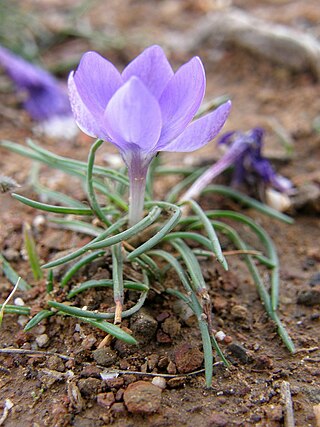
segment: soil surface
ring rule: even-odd
[[[281,262],[281,287],[279,315],[295,343],[297,351],[293,356],[287,351],[277,334],[273,323],[267,318],[251,279],[240,257],[229,256],[230,272],[226,273],[214,262],[201,263],[212,301],[214,329],[223,331],[227,337],[220,345],[233,364],[228,370],[216,359],[212,388],[206,390],[203,371],[203,358],[200,334],[192,319],[183,320],[175,299],[162,292],[155,282],[142,311],[123,323],[139,338],[140,346],[129,346],[115,340],[108,349],[96,349],[104,336],[103,332],[69,318],[54,316],[27,333],[22,331],[27,318],[6,314],[1,328],[0,347],[34,351],[30,354],[16,353],[0,354],[0,425],[7,426],[128,426],[258,426],[319,427],[320,375],[319,318],[320,294],[319,210],[316,204],[306,203],[292,212],[295,223],[289,226],[217,196],[200,200],[206,208],[230,208],[247,214],[266,229],[276,244]],[[278,172],[289,178],[300,188],[307,184],[319,185],[320,133],[316,129],[320,113],[319,84],[308,71],[294,72],[238,47],[206,41],[194,52],[168,51],[169,60],[177,67],[194,55],[199,55],[205,66],[207,78],[206,100],[227,94],[233,100],[233,110],[224,130],[247,130],[258,125],[266,129],[265,152],[273,158]],[[77,62],[81,53],[89,49],[97,49],[121,68],[145,46],[155,43],[160,44],[174,32],[183,34],[221,3],[207,0],[187,1],[121,1],[95,2],[74,13],[72,34],[70,12],[78,4],[73,0],[28,1],[16,3],[21,13],[33,13],[41,28],[55,36],[53,44],[41,50],[42,63],[51,68],[60,63],[61,77],[66,77],[68,62]],[[53,295],[48,296],[44,280],[34,281],[26,256],[23,243],[23,224],[32,225],[41,261],[46,262],[65,251],[81,246],[90,239],[85,235],[52,227],[43,215],[19,203],[8,194],[0,194],[1,252],[21,276],[33,285],[31,291],[17,291],[14,298],[21,298],[34,314],[45,306],[50,297],[62,302],[73,285],[89,278],[111,278],[111,258],[107,257],[83,271],[64,290],[59,287],[60,270],[56,271]],[[25,139],[31,137],[45,148],[62,155],[86,161],[91,139],[80,133],[72,140],[52,139],[34,134],[34,124],[22,110],[6,76],[0,74],[0,119],[1,138],[25,144]],[[316,1],[239,1],[232,4],[257,17],[282,24],[320,36],[320,4]],[[36,197],[28,182],[32,162],[0,147],[0,173],[14,178],[21,186],[20,192],[29,197]],[[41,165],[40,175],[42,184],[81,200],[86,196],[75,180]],[[75,306],[103,310],[113,306],[111,291],[91,290],[75,298]],[[164,161],[172,164],[218,157],[213,142],[200,151],[189,155],[164,156]],[[290,387],[295,423],[289,424],[284,395],[284,387]],[[0,279],[1,303],[8,296],[12,286],[3,275]],[[159,178],[156,187],[161,196],[170,184],[168,179]],[[281,134],[292,146],[293,154],[289,159],[281,142]],[[108,145],[96,160],[102,165],[107,154],[115,151]],[[116,377],[100,376],[112,368],[123,372]],[[166,287],[177,287],[177,277],[168,276]],[[151,373],[165,374],[162,380],[151,383]],[[126,299],[129,308],[136,295],[130,293]],[[138,274],[128,270],[127,278]],[[79,36],[80,30],[91,36]],[[62,30],[70,25],[64,36]]]

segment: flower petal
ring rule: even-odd
[[[94,117],[83,102],[78,92],[77,87],[74,80],[74,72],[71,72],[68,81],[69,97],[73,114],[75,118],[76,122],[81,130],[88,135],[96,138],[98,137],[102,139],[108,139],[106,134],[102,130]]]
[[[163,124],[163,128],[161,136],[161,140],[162,144],[168,143],[180,135],[190,122],[196,113],[203,99],[205,91],[205,72],[201,60],[197,57],[195,57],[180,68],[172,78],[166,87],[159,101],[162,113]]]
[[[135,76],[139,78],[154,96],[159,99],[164,89],[174,74],[172,69],[161,47],[156,45],[154,45],[146,49],[127,66],[122,73],[122,77],[124,81],[128,81],[131,77]]]
[[[110,101],[105,112],[105,124],[107,132],[119,147],[125,149],[130,144],[135,144],[143,150],[147,152],[153,151],[154,147],[158,140],[160,135],[162,123],[161,118],[161,111],[156,98],[152,95],[138,77],[132,77],[129,81],[122,86],[115,94]]]
[[[77,69],[74,73],[74,85],[75,83],[79,95],[82,101],[93,115],[101,118],[110,99],[123,83],[120,73],[117,70],[112,63],[95,52],[87,52],[83,56]]]
[[[231,107],[231,102],[229,101],[212,112],[190,124],[181,135],[169,144],[160,147],[156,146],[158,151],[185,152],[190,152],[201,148],[214,138],[219,132],[223,126],[229,114]]]

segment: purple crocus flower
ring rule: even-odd
[[[118,148],[127,166],[130,181],[129,214],[129,222],[131,226],[142,218],[147,169],[151,161],[159,151],[190,152],[202,147],[215,137],[224,124],[230,111],[231,103],[227,102],[211,113],[191,123],[204,97],[206,80],[203,65],[198,57],[193,58],[174,73],[162,49],[158,46],[150,46],[130,63],[121,74],[117,70],[108,60],[93,52],[86,53],[82,58],[77,70],[69,75],[69,91],[71,104],[77,124],[88,135],[108,141]]]
[[[221,159],[212,166],[202,175],[198,178],[185,194],[181,197],[181,201],[185,201],[199,197],[200,194],[203,190],[214,178],[227,169],[232,166],[234,168],[232,184],[237,186],[246,181],[259,178],[268,186],[272,187],[280,192],[288,194],[292,192],[293,186],[290,180],[276,173],[270,163],[262,154],[263,139],[264,131],[257,127],[245,133],[235,131],[229,132],[223,135],[218,142],[218,144],[227,146],[227,151]]]
[[[26,98],[23,103],[24,107],[33,119],[40,122],[48,120],[58,116],[71,116],[71,111],[70,104],[66,90],[60,84],[50,73],[14,54],[6,48],[0,46],[0,64],[8,75],[16,85],[18,92],[24,93]]]

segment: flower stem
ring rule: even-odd
[[[236,162],[236,161],[243,153],[247,148],[247,144],[240,141],[240,143],[234,143],[232,147],[226,152],[222,158],[213,165],[206,170],[181,197],[179,201],[184,202],[194,199],[194,200],[198,199],[202,191],[210,184],[212,180]]]
[[[146,186],[146,176],[141,176],[130,178],[130,184],[129,207],[129,226],[133,226],[143,218],[144,199]]]
[[[129,225],[130,227],[134,225],[140,221],[143,217],[144,201],[146,189],[147,175],[149,166],[152,159],[154,155],[146,155],[139,150],[135,150],[130,152],[122,153],[123,157],[128,169],[129,180],[130,184],[129,197]]]

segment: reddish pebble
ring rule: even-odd
[[[130,384],[124,393],[124,401],[128,411],[132,413],[149,414],[157,412],[160,407],[161,399],[161,389],[149,382],[145,381],[137,381],[137,382]]]

